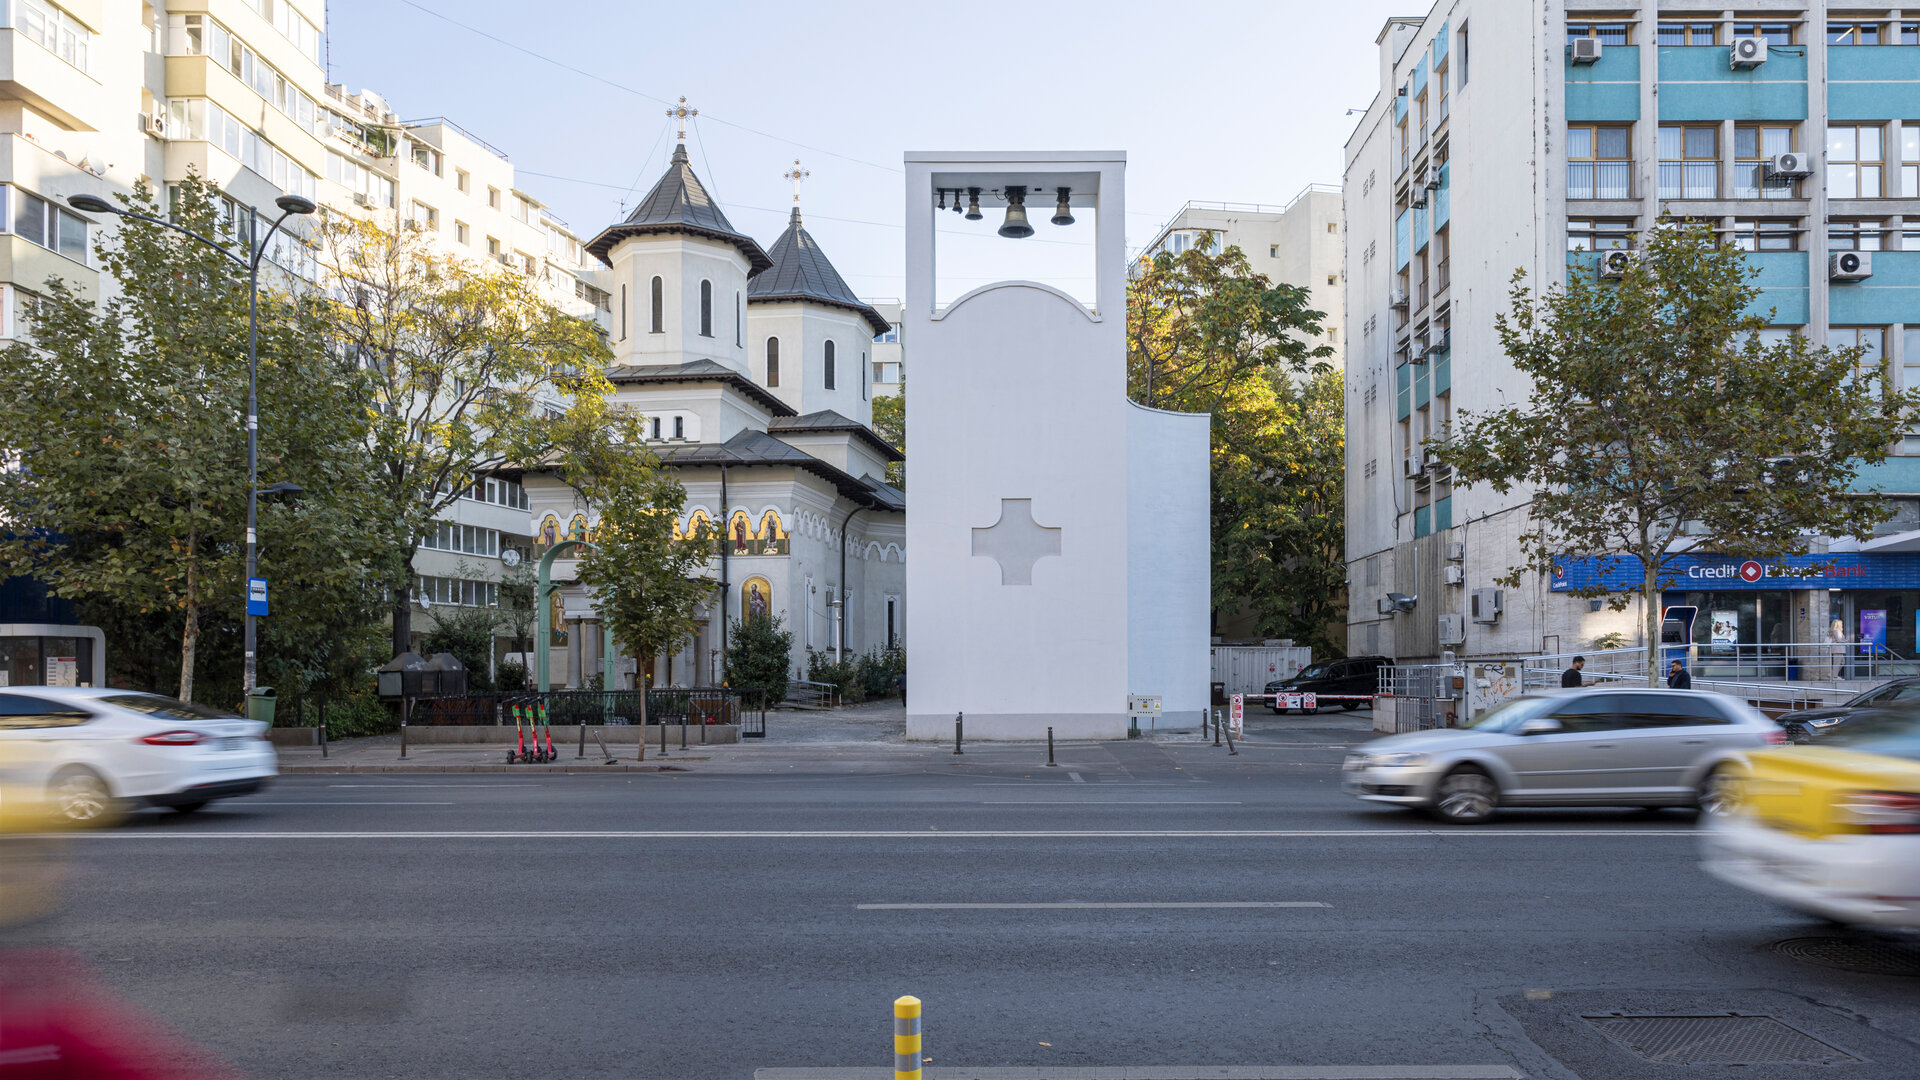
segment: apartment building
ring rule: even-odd
[[[1380,91],[1347,144],[1344,193],[1351,345],[1347,370],[1349,649],[1415,659],[1450,651],[1475,658],[1581,650],[1611,631],[1641,645],[1643,615],[1636,606],[1615,614],[1567,593],[1591,568],[1505,590],[1494,584],[1516,561],[1527,509],[1524,494],[1459,487],[1420,453],[1426,439],[1446,439],[1456,410],[1492,407],[1526,390],[1493,336],[1516,268],[1536,285],[1610,271],[1604,261],[1665,216],[1706,219],[1757,266],[1771,333],[1800,333],[1888,358],[1902,388],[1920,387],[1920,12],[1761,0],[1734,11],[1716,5],[1440,0],[1425,17],[1390,19],[1378,36]],[[1708,611],[1742,643],[1871,639],[1912,656],[1920,591],[1920,441],[1908,438],[1893,459],[1863,475],[1860,485],[1894,501],[1897,515],[1872,542],[1821,541],[1817,558],[1760,560],[1733,551],[1690,557],[1666,603],[1697,606],[1696,640],[1705,641]],[[1835,568],[1811,587],[1779,572],[1812,561]]]
[[[868,304],[888,322],[889,328],[873,337],[872,362],[872,391],[874,396],[895,396],[901,393],[904,376],[904,351],[901,336],[901,326],[904,307],[901,301],[896,298],[871,300]]]
[[[0,340],[22,334],[21,300],[42,293],[55,276],[96,300],[113,292],[93,252],[97,230],[117,225],[71,210],[65,200],[82,193],[111,198],[143,181],[158,190],[193,173],[211,180],[227,197],[236,228],[250,206],[274,217],[273,199],[294,192],[345,214],[388,214],[434,233],[449,252],[487,259],[538,280],[544,293],[574,313],[606,323],[609,301],[576,233],[518,184],[508,155],[444,118],[405,120],[376,94],[328,84],[323,66],[323,0],[219,0],[189,4],[129,4],[92,0],[11,0],[0,5],[0,273]],[[517,483],[496,479],[478,482],[420,552],[416,631],[427,625],[428,605],[485,604],[495,597],[503,550],[532,550],[527,498]],[[285,242],[271,255],[274,262],[293,273],[312,273],[311,259],[298,243]]]
[[[1347,339],[1343,274],[1344,244],[1340,188],[1317,184],[1308,186],[1284,205],[1189,201],[1154,235],[1134,264],[1136,273],[1142,262],[1162,253],[1179,254],[1194,247],[1214,253],[1238,246],[1252,270],[1278,282],[1309,288],[1312,308],[1325,313],[1323,343],[1333,346],[1334,356],[1328,361],[1337,368],[1343,366]]]

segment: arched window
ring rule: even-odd
[[[650,332],[655,333],[664,333],[664,314],[663,279],[659,276],[654,276],[651,281],[651,313]]]
[[[712,285],[710,281],[702,280],[700,291],[700,332],[702,336],[712,337]]]
[[[861,354],[861,362],[860,366],[861,378],[861,392],[862,400],[868,400],[867,363],[867,354],[863,351]]]
[[[627,335],[628,313],[627,307],[628,303],[628,286],[623,282],[621,289],[620,316],[620,339],[624,340]]]
[[[835,342],[827,341],[824,347],[824,388],[828,390],[835,390]]]
[[[736,295],[736,347],[741,346],[743,341],[742,299],[741,295],[737,290]]]
[[[766,345],[766,386],[771,387],[778,387],[780,383],[779,339],[775,337],[768,337]]]

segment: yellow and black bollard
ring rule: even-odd
[[[894,1001],[894,1080],[922,1080],[921,1000],[912,996],[902,996]]]

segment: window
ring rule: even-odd
[[[712,286],[710,280],[702,280],[700,287],[700,335],[712,338]]]
[[[468,193],[470,189],[470,175],[468,171],[463,169],[456,169],[456,187],[459,192],[464,193]]]
[[[1569,219],[1567,251],[1595,251],[1631,248],[1634,219]]]
[[[1279,258],[1278,244],[1270,244],[1269,257],[1272,258]]]
[[[1883,148],[1883,129],[1877,125],[1830,125],[1827,130],[1826,177],[1829,198],[1876,198],[1882,196]]]
[[[1662,125],[1659,129],[1659,196],[1664,199],[1712,199],[1718,196],[1718,129],[1716,125]]]
[[[1909,198],[1920,198],[1920,122],[1909,122],[1901,128],[1901,188],[1900,195]]]
[[[488,189],[488,204],[490,208],[498,210],[500,207],[500,199],[501,193],[499,189],[491,186]]]
[[[650,333],[664,333],[664,311],[663,278],[655,275],[651,280],[650,289]]]
[[[437,209],[422,203],[417,200],[412,200],[410,206],[410,220],[413,225],[434,231],[438,231],[438,213]]]
[[[662,438],[662,421],[660,417],[653,417],[651,420],[651,438],[657,440]]]
[[[1456,46],[1459,57],[1458,85],[1463,88],[1468,84],[1470,55],[1470,42],[1467,23],[1463,21],[1462,25],[1456,33]]]
[[[766,344],[766,386],[771,387],[778,387],[780,383],[780,372],[779,339],[775,337],[768,337]]]
[[[1583,23],[1568,25],[1567,34],[1569,42],[1576,39],[1593,37],[1598,38],[1606,45],[1626,45],[1631,44],[1629,23],[1610,23],[1594,24]]]
[[[1880,44],[1880,26],[1876,23],[1828,23],[1827,28],[1827,44],[1837,46],[1868,45]]]
[[[1423,146],[1427,143],[1429,127],[1429,95],[1423,91],[1417,99],[1418,130],[1419,142]]]
[[[827,341],[824,346],[824,389],[831,390],[836,389],[835,370],[835,355],[836,347],[834,341]]]
[[[82,72],[87,70],[92,33],[71,15],[44,0],[13,0],[10,16],[4,23]]]
[[[515,220],[528,223],[534,219],[532,204],[526,197],[516,195],[513,213]]]
[[[18,237],[54,251],[83,264],[87,262],[87,224],[84,219],[40,197],[15,186],[0,185],[0,225],[8,228]]]
[[[1735,246],[1742,251],[1798,251],[1799,220],[1791,218],[1741,218],[1735,220],[1732,237]]]
[[[742,303],[741,294],[736,290],[736,347],[742,346],[743,340]]]
[[[624,340],[627,336],[628,302],[628,286],[622,282],[620,296],[620,307],[619,340]]]
[[[1920,45],[1920,24],[1910,23],[1901,23],[1897,31],[1897,43],[1903,45]]]
[[[497,605],[497,586],[494,582],[423,576],[419,580],[418,595],[422,600],[441,605],[480,607],[492,607]]]
[[[1663,23],[1658,26],[1658,45],[1663,46],[1704,46],[1717,44],[1717,25],[1711,22],[1691,23]]]
[[[1767,38],[1770,48],[1795,45],[1796,25],[1789,23],[1736,23],[1733,28],[1733,36],[1738,37],[1762,37]]]
[[[491,257],[498,258],[501,256],[502,252],[500,241],[496,237],[490,236],[487,239],[488,252]]]
[[[1332,286],[1337,285],[1337,275],[1329,274],[1327,277],[1327,285]]]
[[[1447,61],[1443,60],[1433,70],[1433,80],[1438,86],[1438,105],[1437,122],[1443,122],[1449,118],[1449,93]],[[1333,223],[1329,223],[1329,232],[1335,232],[1336,228]]]
[[[1339,230],[1338,222],[1328,222],[1326,225],[1326,232],[1329,234],[1337,234]]]
[[[1630,199],[1631,167],[1629,145],[1630,127],[1624,126],[1576,125],[1568,128],[1568,199]]]
[[[537,261],[533,256],[523,253],[517,253],[521,263],[522,271],[526,276],[531,277],[535,276],[537,272]]]
[[[1884,359],[1886,327],[1829,327],[1827,345],[1835,351],[1861,349],[1861,353],[1853,363],[1853,377],[1868,380],[1870,385],[1876,385],[1880,378],[1880,366]]]
[[[876,343],[898,343],[900,339],[898,325],[889,324],[888,329],[876,335],[872,340]]]
[[[861,400],[870,400],[869,395],[867,360],[867,354],[863,351],[861,355],[860,369],[861,381]]]
[[[1902,390],[1920,390],[1920,326],[1908,326],[1903,332],[1903,345]]]
[[[1829,221],[1827,235],[1827,250],[1847,250],[1876,251],[1883,250],[1885,222],[1877,219],[1839,219]]]
[[[1773,157],[1792,152],[1794,148],[1794,127],[1789,124],[1740,124],[1735,126],[1735,169],[1730,197],[1741,199],[1789,199],[1797,196],[1797,182],[1788,178],[1768,178],[1767,167]]]
[[[521,483],[503,479],[485,478],[476,481],[470,488],[462,492],[462,498],[523,510],[529,508],[529,500]]]
[[[1409,120],[1403,119],[1398,125],[1399,171],[1404,172],[1409,166],[1411,149]]]
[[[411,155],[413,163],[437,176],[442,175],[443,165],[443,156],[441,152],[422,142],[416,140],[411,143]]]
[[[317,177],[306,170],[256,132],[239,121],[213,102],[203,99],[176,98],[170,101],[168,127],[171,138],[209,142],[285,192],[317,200]]]
[[[493,557],[500,553],[499,531],[449,522],[440,522],[435,530],[429,533],[422,539],[421,546],[430,549]]]
[[[574,282],[576,298],[586,300],[599,310],[611,312],[611,298],[609,293],[576,278]],[[623,303],[626,288],[623,284]],[[622,337],[624,337],[624,311]]]
[[[681,415],[675,415],[673,418],[673,438],[678,439],[685,439],[685,418]]]
[[[303,129],[317,136],[326,134],[332,124],[325,110],[276,69],[263,61],[245,44],[215,20],[201,14],[169,15],[166,47],[169,54],[205,56],[226,67],[272,106],[294,120]]]
[[[327,178],[345,187],[354,194],[355,202],[371,208],[392,208],[396,203],[396,187],[393,180],[366,168],[347,156],[329,151],[327,158]]]

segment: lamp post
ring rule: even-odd
[[[244,259],[212,239],[165,220],[118,207],[97,196],[82,194],[67,199],[72,208],[83,212],[112,214],[161,226],[198,240],[245,267],[249,275],[248,393],[247,422],[248,496],[246,534],[246,576],[249,582],[255,577],[257,566],[256,506],[260,493],[298,495],[300,488],[289,484],[276,484],[266,492],[256,490],[258,437],[257,398],[257,304],[259,267],[269,243],[289,216],[313,214],[318,207],[313,201],[297,195],[281,195],[274,204],[283,211],[263,239],[257,235],[258,208],[249,207],[249,251]],[[256,619],[249,606],[244,617],[244,657],[243,698],[251,695],[256,685]]]

